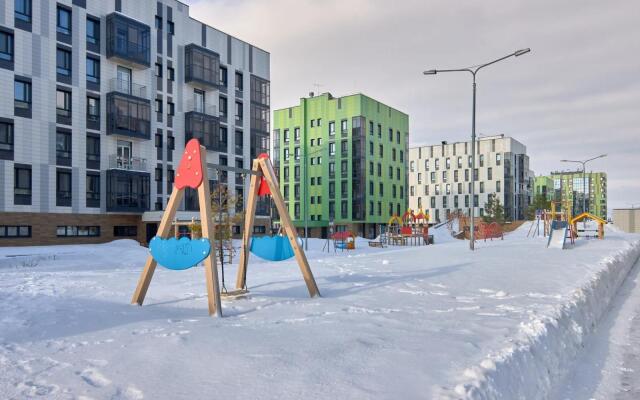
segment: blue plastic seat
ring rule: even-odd
[[[282,261],[290,258],[294,256],[294,251],[287,237],[278,235],[271,237],[267,236],[259,237],[253,237],[250,247],[250,251],[257,256],[266,260],[273,261]]]

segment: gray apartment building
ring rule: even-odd
[[[430,223],[444,222],[452,211],[461,211],[468,215],[471,205],[471,167],[472,163],[471,142],[448,143],[444,141],[439,144],[409,148],[409,207],[415,210],[421,209],[429,213]],[[476,153],[474,215],[478,217],[484,215],[484,210],[490,196],[496,196],[505,209],[505,217],[509,220],[524,219],[526,210],[531,201],[534,174],[529,168],[529,157],[526,153],[526,146],[514,139],[503,135],[480,137],[476,142]]]
[[[0,2],[0,85],[5,88],[0,104],[0,245],[61,244],[100,242],[129,237],[145,242],[154,235],[161,215],[172,189],[174,176],[184,143],[195,136],[206,146],[212,184],[223,184],[240,197],[248,188],[248,180],[243,171],[251,168],[252,157],[269,150],[270,124],[270,53],[189,17],[189,6],[173,0],[7,0]],[[180,215],[186,219],[198,214],[196,196],[193,190],[185,196]],[[269,215],[268,204],[259,208],[261,215]]]

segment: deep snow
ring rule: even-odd
[[[323,297],[310,299],[294,260],[271,264],[252,257],[248,271],[250,298],[223,303],[224,319],[208,318],[202,267],[179,272],[157,268],[143,308],[129,303],[148,250],[129,240],[97,245],[26,248],[0,248],[0,370],[0,398],[44,397],[49,398],[121,398],[125,399],[228,398],[497,398],[544,398],[570,366],[589,331],[605,309],[640,251],[638,238],[609,230],[605,241],[580,240],[569,250],[547,249],[545,238],[526,239],[527,223],[501,241],[478,242],[477,251],[471,254],[467,242],[449,239],[443,231],[436,232],[436,246],[374,249],[359,239],[355,252],[322,253],[323,240],[311,240],[308,257]],[[227,286],[233,285],[234,266],[226,269]]]

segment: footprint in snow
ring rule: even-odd
[[[140,400],[144,398],[143,392],[135,387],[133,386],[129,386],[125,389],[119,388],[116,392],[111,398],[113,400]]]
[[[28,397],[35,397],[48,396],[53,394],[58,391],[59,387],[39,380],[40,381],[27,381],[18,383],[18,388],[21,389],[22,394]]]
[[[88,368],[80,372],[77,373],[86,383],[94,387],[99,388],[109,385],[111,381],[103,375],[102,375],[100,371],[94,368]]]

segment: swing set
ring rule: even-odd
[[[222,316],[221,297],[215,254],[212,242],[215,236],[212,215],[209,182],[207,175],[206,150],[196,139],[191,139],[186,145],[177,172],[173,190],[155,236],[150,242],[150,252],[132,298],[132,304],[142,305],[157,265],[173,270],[183,270],[188,269],[204,261],[205,277],[208,299],[209,315]],[[308,290],[310,297],[320,296],[316,283],[305,254],[298,241],[298,237],[279,189],[276,177],[267,154],[262,154],[253,161],[250,188],[245,217],[239,267],[236,282],[236,289],[229,295],[243,295],[247,293],[246,279],[249,251],[262,258],[272,261],[281,261],[295,256]],[[197,239],[169,237],[178,206],[183,198],[186,187],[197,189],[202,233],[202,237]],[[279,235],[272,237],[252,238],[252,234],[256,211],[257,197],[271,195],[280,216],[285,237]]]

